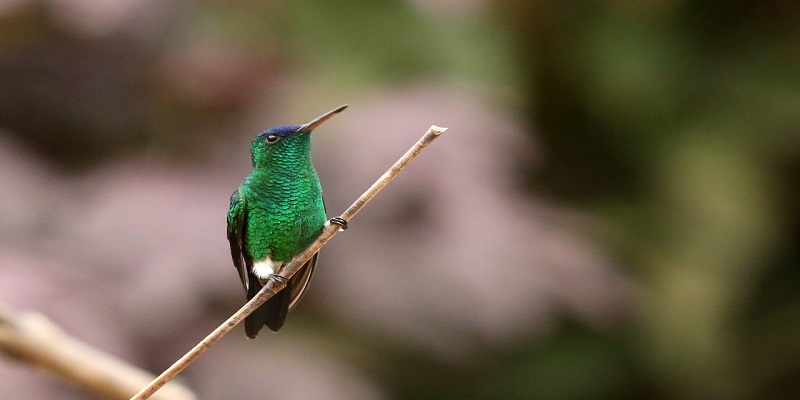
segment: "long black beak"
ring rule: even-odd
[[[299,127],[296,131],[296,133],[310,132],[318,126],[336,114],[344,110],[349,105],[345,104],[334,109],[316,118],[310,122]]]

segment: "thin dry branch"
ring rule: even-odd
[[[226,321],[166,370],[156,379],[134,396],[130,400],[143,400],[147,399],[182,371],[209,348],[217,342],[243,320],[247,316],[263,304],[276,293],[284,288],[287,282],[309,258],[319,251],[339,230],[339,226],[329,223],[325,224],[319,237],[303,252],[295,256],[290,263],[283,268],[280,275],[272,277],[256,296],[255,296]],[[417,155],[430,143],[447,129],[433,125],[429,129],[417,143],[413,146],[338,218],[348,221],[354,216],[408,164]]]
[[[0,304],[0,351],[15,359],[39,366],[75,385],[104,399],[127,399],[140,388],[153,379],[153,375],[99,350],[68,335],[44,316],[34,313],[20,313]],[[186,387],[173,382],[154,398],[164,400],[193,400],[197,397]]]

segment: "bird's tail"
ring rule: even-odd
[[[291,301],[291,282],[287,282],[287,286],[248,316],[245,319],[245,327],[246,335],[253,340],[258,334],[264,324],[271,330],[275,332],[279,331],[286,319]],[[254,297],[263,287],[259,279],[251,273],[247,275],[249,282],[247,295],[248,301]]]

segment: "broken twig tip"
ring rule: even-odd
[[[444,127],[440,127],[435,125],[432,125],[429,129],[430,132],[437,136],[441,134],[447,130],[449,128]]]

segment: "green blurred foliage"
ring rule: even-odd
[[[791,1],[744,1],[728,2],[668,1],[652,2],[588,1],[566,2],[497,2],[511,18],[525,56],[520,57],[530,75],[530,116],[542,130],[548,159],[544,169],[536,175],[534,186],[561,200],[595,210],[611,224],[608,241],[640,277],[646,288],[630,335],[619,339],[622,345],[637,354],[635,362],[655,391],[668,398],[797,398],[800,394],[800,337],[797,324],[800,302],[798,242],[797,162],[800,155],[800,67],[800,5]]]
[[[370,88],[377,84],[399,85],[421,79],[446,79],[455,83],[473,80],[506,87],[517,82],[510,56],[511,45],[506,31],[498,28],[493,19],[475,18],[444,19],[425,13],[403,1],[361,2],[352,7],[343,7],[340,3],[321,1],[300,1],[279,3],[254,3],[244,7],[230,7],[227,3],[205,2],[195,9],[187,29],[195,34],[208,35],[234,43],[264,50],[264,46],[276,46],[285,66],[316,88],[337,89]],[[325,79],[336,74],[337,80]]]
[[[566,320],[558,333],[552,337],[526,342],[501,350],[487,348],[467,360],[444,361],[439,358],[406,349],[371,348],[382,355],[380,367],[373,370],[373,374],[388,387],[395,398],[420,399],[486,399],[490,398],[555,400],[560,399],[612,399],[661,398],[648,385],[646,376],[636,368],[636,359],[620,339],[628,334],[622,331],[601,333],[574,322]]]

